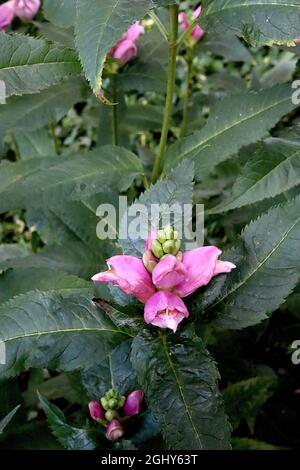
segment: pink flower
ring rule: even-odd
[[[0,5],[0,30],[4,30],[11,25],[15,16],[16,12],[16,7],[17,5],[15,0],[10,0]]]
[[[120,41],[110,50],[109,55],[115,59],[119,59],[122,65],[125,65],[137,56],[137,48],[136,43],[140,36],[144,33],[144,29],[139,22],[135,22],[122,37]]]
[[[110,421],[106,429],[106,438],[112,441],[116,441],[120,439],[121,439],[124,434],[124,429],[122,425],[118,420],[114,419],[115,420]]]
[[[191,34],[191,44],[193,45],[197,43],[203,36],[205,33],[205,31],[201,29],[200,25],[195,25],[195,26]],[[180,25],[182,30],[185,31],[189,28],[190,24],[186,14],[184,12],[180,12],[178,18]],[[192,16],[192,20],[194,21],[200,16],[202,8],[201,5],[199,7],[195,9]]]
[[[100,420],[105,420],[105,413],[103,408],[101,404],[94,400],[89,403],[89,408],[90,414],[93,419],[97,421]]]
[[[199,288],[208,284],[214,275],[229,272],[236,267],[233,263],[218,261],[218,258],[222,252],[216,246],[207,246],[188,251],[184,253],[182,263],[186,269],[187,274],[186,278],[175,287],[175,291],[181,297],[185,297],[193,293]]]
[[[144,396],[143,392],[140,390],[135,390],[127,396],[124,406],[122,410],[124,416],[132,416],[136,415],[140,413],[141,406]]]
[[[146,323],[154,325],[163,328],[169,328],[176,332],[178,325],[183,319],[188,317],[189,315],[188,311],[183,301],[175,294],[170,292],[159,291],[152,296],[145,305],[144,318]]]
[[[161,259],[154,269],[152,273],[152,278],[153,282],[157,289],[166,290],[172,289],[187,278],[187,272],[185,266],[174,255],[168,255]]]
[[[132,256],[120,255],[119,256],[115,256],[107,260],[109,270],[105,272],[99,273],[92,277],[93,282],[111,282],[112,284],[117,286],[126,293],[135,297],[139,300],[144,303],[148,300],[155,291],[150,274],[149,274],[144,265],[142,260]]]
[[[39,9],[41,4],[40,0],[18,0],[18,3],[16,11],[16,15],[22,19],[25,20],[31,20],[37,13]]]

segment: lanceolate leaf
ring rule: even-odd
[[[67,371],[88,369],[99,362],[99,350],[102,355],[106,355],[120,343],[129,337],[128,333],[115,326],[106,313],[93,303],[89,297],[77,295],[73,298],[65,299],[55,293],[34,292],[19,296],[0,306],[0,341],[4,343],[6,348],[6,365],[0,365],[0,378],[2,379],[17,375],[21,372],[31,367],[38,368],[45,367]]]
[[[76,13],[76,0],[43,0],[43,12],[46,19],[57,26],[66,28],[70,27],[74,25]]]
[[[149,9],[154,6],[152,0],[77,0],[77,11],[75,31],[76,35],[76,45],[88,79],[94,92],[100,91],[102,82],[102,73],[106,57],[106,55],[109,51],[135,21],[143,18]]]
[[[281,117],[296,107],[291,101],[291,89],[289,85],[283,85],[271,89],[263,90],[259,92],[248,92],[227,97],[216,104],[205,127],[171,146],[166,154],[165,171],[169,171],[177,163],[186,158],[192,159],[195,163],[195,178],[202,181],[217,165],[232,156],[243,146],[257,141],[265,135],[267,131],[275,125]]]
[[[174,218],[174,223],[178,223],[182,222],[182,217],[184,204],[192,204],[194,166],[192,162],[184,162],[175,169],[168,177],[161,181],[150,187],[150,189],[140,196],[136,203],[141,204],[147,209],[147,213],[141,212],[141,216],[139,219],[141,223],[140,231],[144,230],[146,237],[137,239],[132,239],[129,232],[127,239],[120,239],[120,243],[123,249],[124,253],[132,255],[141,256],[144,252],[146,238],[151,230],[157,229],[157,223],[161,224],[164,218],[169,214],[167,212],[175,209]],[[123,219],[128,221],[128,228],[134,218],[126,214]],[[182,213],[176,211],[176,206],[182,209]],[[160,210],[158,220],[156,218],[158,207]],[[167,225],[166,221],[163,225]]]
[[[299,251],[300,229],[300,196],[285,204],[272,209],[247,226],[242,234],[242,240],[244,244],[244,255],[237,267],[227,278],[223,290],[211,307],[216,313],[216,326],[231,329],[239,329],[259,323],[282,304],[297,284],[300,274],[300,255]],[[208,314],[213,318],[213,312]]]
[[[168,447],[173,450],[182,450],[226,449],[230,448],[229,437],[230,426],[224,413],[217,385],[219,375],[214,362],[205,348],[202,340],[189,335],[172,344],[165,335],[154,336],[149,331],[134,338],[132,350],[132,361],[140,382],[141,387],[145,391],[147,400],[155,418],[161,426],[161,430]]]
[[[215,214],[223,212],[261,201],[267,198],[274,197],[300,184],[300,143],[290,140],[282,138],[272,138],[264,142],[260,143],[254,151],[250,147],[251,156],[234,184],[231,195],[227,201],[207,212]]]
[[[26,267],[22,268],[9,270],[0,275],[0,304],[7,301],[11,298],[24,293],[34,290],[40,290],[48,292],[57,292],[65,297],[80,293],[92,294],[92,290],[93,290],[91,282],[86,281],[75,276],[69,275],[47,268],[35,268]]]
[[[0,37],[0,47],[1,51],[0,64],[0,80],[4,80],[6,87],[6,96],[7,98],[13,95],[19,95],[35,93],[58,83],[72,74],[79,74],[81,71],[81,67],[75,52],[71,49],[55,44],[48,43],[42,39],[38,39],[24,35],[9,35],[1,32]]]
[[[4,431],[6,427],[10,422],[13,418],[16,413],[20,407],[22,405],[18,405],[8,414],[3,418],[0,421],[0,435]]]
[[[143,172],[142,164],[134,154],[120,147],[104,146],[106,147],[97,148],[82,156],[32,159],[15,163],[4,162],[1,169],[0,184],[1,201],[0,206],[0,213],[10,209],[54,204],[61,200],[78,200],[86,198],[100,191],[122,191],[127,189],[131,184],[134,178]]]
[[[209,30],[221,32],[231,30],[236,34],[257,45],[270,45],[274,43],[289,43],[299,36],[299,23],[300,5],[296,0],[215,0],[203,0],[204,8],[201,17],[201,25]]]
[[[42,397],[40,393],[38,393],[39,399],[43,409],[47,417],[52,432],[62,446],[67,449],[72,450],[93,450],[97,448],[96,436],[97,434],[95,430],[91,429],[78,428],[67,423],[65,416],[59,408],[49,402],[46,398]]]
[[[39,129],[52,122],[58,121],[77,103],[85,99],[85,95],[86,87],[82,80],[76,77],[75,76],[63,83],[51,87],[39,93],[20,97],[14,96],[8,99],[5,105],[0,105],[0,136],[6,129],[21,129],[32,130]]]

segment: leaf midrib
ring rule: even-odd
[[[162,340],[163,350],[164,351],[171,370],[174,376],[176,384],[178,388],[181,398],[181,399],[186,411],[186,413],[193,429],[200,446],[200,449],[203,449],[203,445],[199,434],[197,429],[195,425],[187,402],[184,395],[183,388],[179,380],[178,376],[176,372],[175,366],[172,361],[168,349],[166,337],[165,335],[164,335],[158,338]]]
[[[291,232],[296,226],[299,223],[300,219],[300,215],[296,220],[294,224],[290,227],[290,229],[285,232],[285,234],[270,252],[263,261],[258,264],[256,269],[250,271],[243,281],[237,284],[222,297],[215,302],[215,303],[211,305],[210,309],[215,307],[222,302],[241,287],[243,287],[246,282],[259,271],[261,267],[265,264],[279,247],[284,243]]]
[[[117,330],[100,328],[83,328],[65,329],[55,330],[43,331],[39,332],[27,333],[23,335],[18,335],[10,338],[4,339],[0,339],[0,343],[2,342],[6,343],[19,340],[20,339],[24,339],[32,337],[37,337],[51,335],[59,334],[76,333],[81,332],[79,333],[88,332],[99,332],[106,333],[121,334],[130,337],[134,337],[130,333],[121,330]]]

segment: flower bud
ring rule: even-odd
[[[180,261],[184,260],[183,259],[183,253],[180,251],[179,251],[176,256],[176,258]]]
[[[165,232],[164,230],[158,230],[157,234],[157,238],[158,240],[161,244],[165,242],[166,241],[166,237]]]
[[[169,254],[173,254],[173,253],[175,249],[175,242],[172,240],[167,240],[162,246],[164,253]]]
[[[100,420],[105,420],[104,411],[102,407],[98,402],[94,400],[89,403],[89,408],[90,414],[93,419],[97,421]]]
[[[162,246],[159,242],[158,240],[153,240],[151,246],[151,247],[153,253],[157,258],[161,258],[164,254],[164,252]]]
[[[108,403],[109,409],[114,409],[118,407],[118,400],[114,398],[113,398],[109,400]]]
[[[120,439],[121,439],[124,434],[124,429],[122,425],[118,420],[114,419],[108,425],[106,431],[106,438],[112,441],[116,441]]]
[[[173,227],[169,225],[170,226],[167,226],[164,230],[165,236],[167,241],[168,240],[173,240],[174,238],[174,231]]]
[[[122,411],[124,416],[133,416],[140,413],[141,406],[144,396],[143,392],[140,390],[136,390],[131,393],[128,396],[125,403]]]
[[[181,247],[181,240],[175,240],[174,243],[174,250],[172,254],[175,256],[177,255]]]
[[[107,412],[106,410],[105,417],[107,421],[111,421],[118,417],[118,412],[117,414],[116,410],[109,409]]]
[[[102,397],[100,401],[101,401],[101,404],[105,411],[106,409],[106,412],[109,408],[108,401],[106,398],[106,397]]]
[[[149,273],[152,273],[153,270],[157,264],[157,260],[151,250],[147,250],[143,255],[143,262],[145,267]]]
[[[124,404],[125,404],[126,398],[124,396],[120,396],[118,404],[119,408],[123,408]]]

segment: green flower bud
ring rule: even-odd
[[[124,404],[125,404],[126,398],[125,396],[120,396],[118,406],[120,407],[118,408],[123,408]]]
[[[157,260],[151,250],[147,250],[143,255],[143,263],[148,272],[151,273],[157,264]]]
[[[169,225],[170,226],[167,226],[164,230],[165,236],[167,241],[168,240],[173,240],[174,236],[174,231],[173,227]]]
[[[173,254],[173,253],[175,249],[175,242],[172,240],[167,240],[162,246],[164,253],[169,254]]]
[[[116,418],[118,418],[118,414],[116,410],[112,410],[110,408],[107,412],[106,410],[105,417],[107,421],[111,421]]]
[[[115,390],[113,389],[111,389],[107,391],[106,394],[107,399],[112,398],[116,397],[115,396]]]
[[[108,410],[109,408],[108,402],[106,398],[107,397],[102,397],[100,401],[101,403],[101,404],[105,410]]]
[[[179,236],[179,235],[178,231],[174,231],[174,240],[178,240]]]
[[[162,247],[158,240],[153,240],[151,246],[152,251],[154,255],[158,258],[161,258],[164,254]]]
[[[109,409],[114,409],[118,407],[118,400],[114,398],[113,398],[108,401]]]
[[[157,234],[157,238],[158,240],[161,244],[165,242],[166,240],[166,238],[164,230],[158,230]]]
[[[178,240],[174,241],[174,249],[172,254],[176,256],[180,249],[181,245],[181,240]]]

